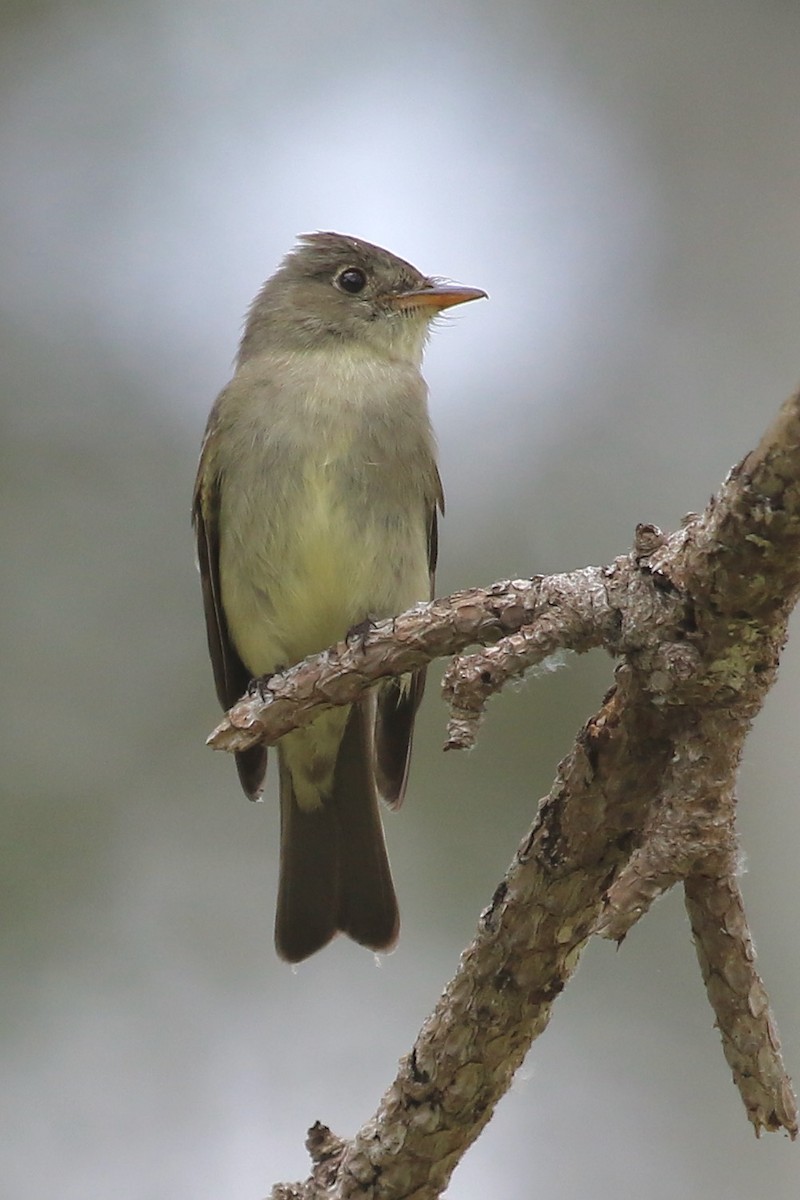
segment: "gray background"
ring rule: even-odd
[[[368,237],[433,272],[488,289],[492,301],[460,310],[436,333],[426,360],[448,500],[438,590],[603,562],[628,548],[637,520],[674,528],[752,445],[800,375],[800,8],[794,0],[576,0],[569,2],[162,0],[110,3],[6,0],[0,11],[0,305],[2,312],[3,812],[2,1066],[0,1195],[16,1200],[259,1198],[274,1180],[305,1176],[304,1130],[317,1117],[348,1135],[368,1116],[438,994],[579,725],[596,706],[612,672],[603,656],[578,659],[494,702],[478,748],[468,756],[440,754],[445,722],[434,679],[422,714],[409,800],[387,830],[405,921],[399,950],[377,966],[370,955],[341,943],[292,972],[271,951],[278,820],[271,787],[261,807],[243,801],[230,762],[203,747],[216,718],[188,520],[191,484],[206,411],[228,375],[245,306],[299,232],[326,227]],[[492,1123],[453,1178],[452,1197],[796,1197],[800,1183],[800,1151],[780,1135],[754,1140],[718,1047],[679,896],[671,894],[621,948],[595,943]],[[797,639],[747,749],[740,782],[746,898],[791,1071],[800,1074],[798,671]]]

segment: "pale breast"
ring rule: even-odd
[[[346,403],[331,373],[305,387],[279,388],[272,378],[259,403],[243,404],[232,429],[239,454],[227,465],[222,482],[220,567],[223,601],[230,632],[246,667],[259,675],[323,649],[366,618],[393,615],[430,596],[427,537],[437,483],[422,380],[413,396],[406,377],[371,369],[360,377],[348,366]]]

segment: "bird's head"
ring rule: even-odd
[[[239,353],[239,364],[267,350],[283,349],[294,350],[340,346],[419,363],[432,320],[445,309],[487,295],[482,290],[448,283],[424,275],[410,264],[380,247],[355,238],[326,231],[304,235],[263,287],[250,309]]]

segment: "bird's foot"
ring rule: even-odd
[[[365,650],[367,638],[369,634],[376,626],[377,622],[370,617],[366,617],[361,621],[352,626],[347,632],[345,636],[345,642],[348,646],[352,645],[359,649],[363,652]]]
[[[263,702],[267,700],[270,694],[269,683],[272,678],[280,672],[273,672],[251,679],[247,687],[247,696],[252,699],[257,698]]]

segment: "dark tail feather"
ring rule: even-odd
[[[262,793],[267,766],[267,749],[263,746],[257,745],[235,754],[235,760],[241,786],[249,799],[255,801],[259,799]]]
[[[303,810],[297,804],[289,772],[279,747],[281,830],[280,874],[275,927],[275,945],[280,956],[290,962],[299,962],[326,945],[337,932],[339,833],[332,805],[328,802],[313,810]]]
[[[313,810],[301,810],[295,801],[291,778],[279,752],[281,804],[281,869],[275,931],[276,949],[283,958],[297,963],[325,945],[338,930],[375,951],[393,946],[399,929],[399,918],[379,813],[372,770],[371,741],[367,718],[360,705],[352,707],[337,758],[332,794]]]
[[[414,672],[408,687],[403,689],[401,679],[393,679],[382,688],[378,696],[375,731],[377,784],[381,795],[387,804],[393,808],[399,807],[403,799],[407,781],[415,717],[424,692],[426,672],[424,668]]]
[[[389,949],[395,944],[399,931],[399,915],[379,812],[373,767],[373,751],[371,725],[372,707],[367,700],[352,707],[338,755],[333,788],[333,803],[340,829],[340,851],[339,874],[340,885],[338,927],[356,941],[375,950]]]

